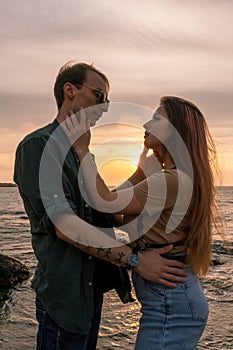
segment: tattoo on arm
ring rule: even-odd
[[[106,249],[108,250],[104,249],[103,250],[104,254],[103,257],[105,257],[109,259],[111,259],[110,256],[112,253],[111,248]]]
[[[121,259],[125,256],[127,255],[123,252],[119,252],[119,254],[117,255],[119,255],[117,259],[116,260],[117,263],[121,264],[122,263]]]
[[[100,256],[102,251],[103,252],[106,250],[104,248],[100,247],[95,249],[97,249],[97,256]]]
[[[76,239],[79,241],[75,244],[76,247],[80,249],[82,245],[82,250],[89,254],[90,254],[104,260],[107,260],[117,265],[124,266],[122,265],[127,265],[121,260],[127,255],[122,251],[121,250],[118,254],[118,257],[114,258],[112,255],[112,248],[94,247],[91,246],[89,241],[87,240],[84,241],[79,235]]]

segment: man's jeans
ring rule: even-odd
[[[39,324],[37,336],[37,350],[95,350],[97,342],[100,321],[101,315],[101,311],[103,299],[102,293],[100,296],[96,297],[95,304],[95,308],[93,320],[91,329],[88,334],[84,335],[83,334],[73,333],[66,331],[57,324],[49,315],[44,308],[41,302],[37,297],[36,302],[36,317]]]

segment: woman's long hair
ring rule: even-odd
[[[174,126],[185,143],[191,159],[193,170],[193,191],[192,198],[186,216],[188,223],[188,233],[187,242],[188,256],[189,260],[192,265],[194,272],[200,276],[205,275],[210,264],[212,239],[212,232],[213,226],[217,227],[215,214],[217,207],[216,195],[214,183],[214,169],[217,169],[216,149],[204,117],[200,110],[192,103],[177,97],[167,96],[161,98],[160,102],[164,107],[167,113],[170,122]],[[172,141],[177,144],[172,145],[173,152],[176,152],[175,157],[178,161],[177,168],[185,171],[185,165],[182,161],[182,154],[178,140]]]

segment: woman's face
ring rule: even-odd
[[[164,145],[170,136],[172,131],[171,125],[169,121],[168,116],[165,109],[163,105],[160,105],[156,110],[152,117],[153,118],[143,125],[145,129],[144,144],[147,148],[152,149],[153,149],[160,145]]]

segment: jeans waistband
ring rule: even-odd
[[[166,259],[179,261],[185,263],[186,261],[186,251],[178,253],[169,253],[161,254],[162,257],[166,258]]]
[[[185,245],[186,241],[177,241],[179,242],[174,242],[162,244],[152,243],[146,242],[145,244],[145,248],[157,248],[157,249],[165,247],[172,244],[174,248],[175,247],[181,246]]]
[[[134,247],[133,252],[145,251],[145,250],[153,248],[159,249],[167,246],[171,244],[174,246],[172,247],[176,247],[184,245],[184,241],[178,241],[180,242],[175,242],[163,244],[151,243],[146,242],[144,247],[143,248],[138,245]],[[182,251],[174,253],[169,253],[161,254],[161,256],[167,259],[180,261],[181,262],[185,263],[187,253],[186,249]]]

